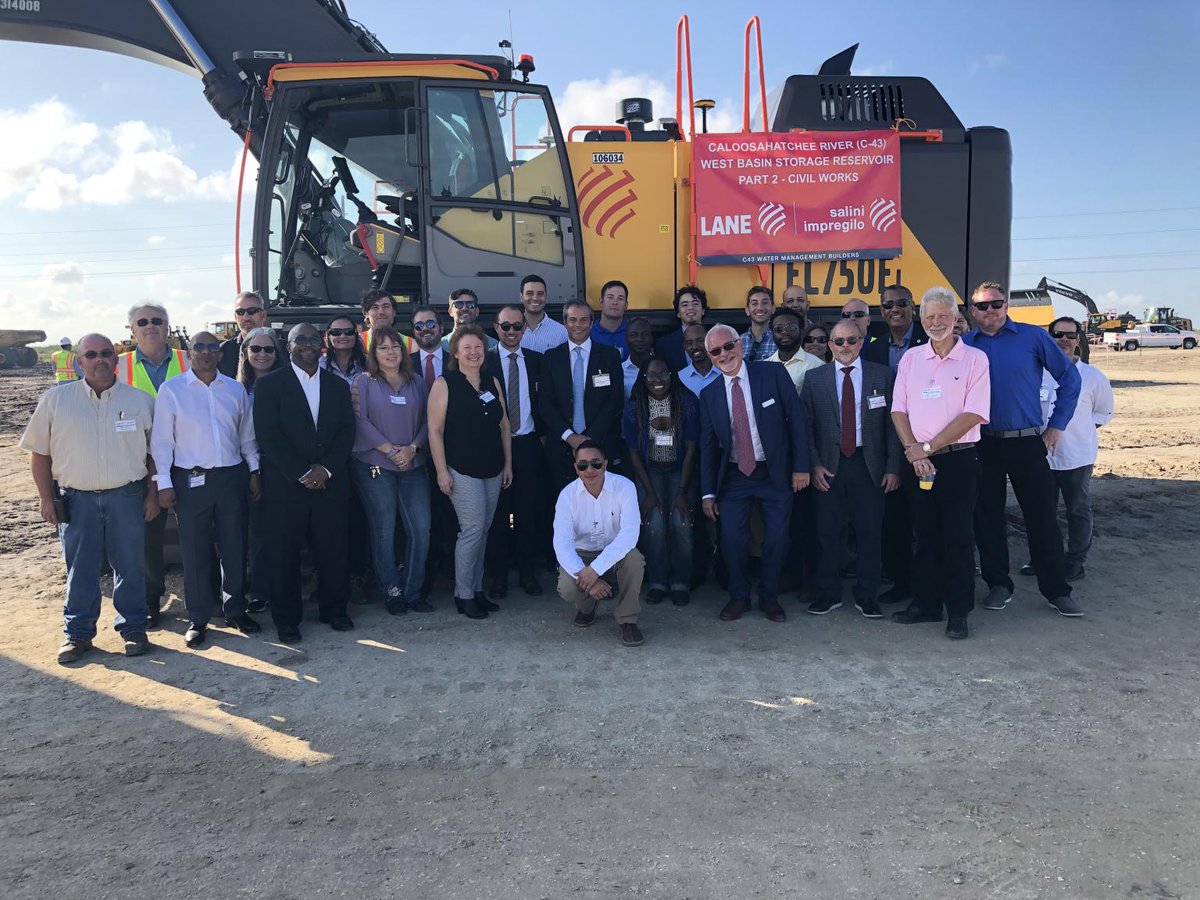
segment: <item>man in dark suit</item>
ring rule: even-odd
[[[547,439],[546,451],[559,489],[575,479],[573,449],[585,440],[594,440],[602,445],[609,460],[616,461],[620,454],[620,425],[623,409],[623,370],[620,350],[591,341],[592,310],[584,300],[576,299],[564,304],[563,321],[568,333],[568,342],[547,351],[544,356],[538,403]]]
[[[300,324],[289,332],[290,365],[261,377],[255,386],[254,421],[259,443],[268,528],[268,545],[274,569],[271,611],[281,642],[299,642],[302,614],[300,551],[307,535],[316,560],[320,621],[341,632],[354,627],[346,611],[350,590],[346,542],[349,489],[348,461],[355,437],[355,423],[348,386],[341,378],[319,367],[321,339],[314,325]]]
[[[812,481],[815,487],[820,551],[817,563],[817,594],[807,612],[822,616],[842,606],[840,574],[844,548],[843,529],[848,517],[852,523],[857,549],[857,579],[854,592],[856,608],[867,618],[883,618],[876,599],[881,581],[881,536],[885,493],[895,492],[900,486],[901,448],[889,414],[894,376],[886,366],[861,359],[863,340],[854,324],[844,321],[834,324],[831,334],[834,361],[807,374],[801,394],[801,408],[811,434]]]
[[[673,302],[675,313],[680,323],[678,328],[672,328],[656,340],[654,347],[654,356],[665,360],[673,373],[685,368],[689,361],[684,349],[683,334],[690,326],[700,324],[707,311],[707,298],[705,292],[695,285],[687,285],[676,290]]]
[[[900,284],[883,287],[880,296],[881,315],[886,330],[866,345],[861,354],[864,360],[888,366],[894,376],[902,356],[908,349],[928,343],[928,336],[915,317],[915,304],[910,289]],[[903,489],[887,493],[883,517],[883,534],[887,536],[883,549],[883,573],[893,581],[893,586],[878,598],[881,603],[898,603],[912,597],[914,537],[914,527],[907,494]]]
[[[759,607],[770,621],[781,622],[787,618],[778,601],[779,580],[787,548],[793,494],[808,485],[810,440],[793,383],[782,364],[744,361],[744,344],[731,327],[718,324],[706,335],[706,348],[723,375],[700,392],[701,489],[705,516],[719,522],[722,550],[729,577],[730,600],[719,615],[725,622],[740,618],[750,607],[750,584],[747,572],[750,506],[756,498],[760,503],[764,521],[761,573],[759,584]]]
[[[235,337],[227,339],[221,343],[218,370],[221,374],[236,379],[238,370],[241,346],[247,334],[254,329],[266,326],[267,312],[266,305],[259,293],[252,291],[242,291],[235,300],[234,315],[239,331]],[[282,354],[284,349],[280,341],[276,339],[276,352]]]
[[[537,405],[543,359],[542,354],[521,347],[525,323],[523,307],[507,304],[497,314],[494,329],[500,345],[487,353],[483,368],[484,377],[497,379],[503,388],[511,435],[512,484],[501,492],[487,540],[485,567],[489,580],[488,595],[493,598],[506,597],[508,570],[516,563],[519,583],[527,595],[540,595],[543,591],[534,574],[534,558],[550,539],[547,496],[544,491],[546,460],[543,444],[544,429]]]

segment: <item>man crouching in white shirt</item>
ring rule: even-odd
[[[643,636],[637,625],[645,562],[637,547],[641,519],[635,486],[628,478],[607,471],[608,460],[601,444],[587,439],[574,449],[574,462],[578,477],[563,489],[556,503],[552,543],[559,566],[558,594],[577,608],[574,624],[584,629],[594,623],[598,602],[616,593],[617,601],[615,616],[621,641],[626,647],[643,644]]]

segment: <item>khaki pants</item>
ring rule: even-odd
[[[640,611],[640,596],[645,565],[644,558],[635,547],[623,558],[607,571],[603,577],[611,585],[616,581],[614,591],[617,601],[614,618],[618,624],[635,623]],[[558,593],[566,601],[574,604],[578,610],[586,615],[593,614],[598,604],[597,600],[580,590],[573,577],[559,566]],[[598,552],[579,550],[578,555],[585,564],[589,564],[598,556]]]

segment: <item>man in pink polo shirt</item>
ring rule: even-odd
[[[909,349],[900,360],[893,393],[892,419],[910,465],[902,468],[902,479],[911,499],[917,543],[915,558],[915,598],[906,609],[893,614],[893,620],[902,624],[942,621],[943,603],[948,617],[946,636],[961,640],[968,636],[967,617],[974,604],[974,544],[973,515],[980,468],[974,444],[980,439],[980,425],[987,423],[990,407],[989,363],[986,354],[963,343],[953,330],[958,308],[953,294],[945,288],[932,288],[924,294],[920,307],[921,322],[930,339],[928,344]]]

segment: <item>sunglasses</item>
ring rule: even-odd
[[[276,348],[272,345],[249,345],[247,349],[251,353],[256,354],[263,353],[271,355],[276,354]]]
[[[810,335],[804,339],[804,343],[810,343],[827,344],[830,339],[826,336],[820,336]]]
[[[575,468],[581,472],[586,471],[590,467],[597,470],[604,468],[606,464],[606,460],[580,460],[575,463]]]
[[[296,338],[291,341],[292,345],[304,347],[319,347],[321,344],[321,339],[317,337],[307,336],[302,336]]]
[[[856,337],[852,337],[848,338],[840,338],[832,339],[832,343],[839,347],[847,345],[854,346],[860,342],[860,338]]]
[[[148,325],[152,325],[159,326],[165,323],[161,317],[152,317],[150,318],[140,318],[134,323],[139,327],[145,327]]]
[[[1051,333],[1053,338],[1058,339],[1068,338],[1075,339],[1079,338],[1079,332],[1071,332],[1055,331]]]
[[[199,352],[218,352],[220,349],[220,344],[216,342],[194,342],[190,345],[192,349]]]
[[[452,302],[451,306],[455,309],[460,310],[469,309],[473,309],[477,307],[477,303],[474,301],[469,301],[457,300]]]
[[[356,329],[352,328],[329,328],[326,333],[331,337],[347,337],[356,335]]]
[[[506,332],[511,331],[519,331],[523,329],[526,323],[522,322],[510,323],[506,322],[502,323],[496,323],[496,327]]]
[[[907,308],[911,303],[906,299],[898,299],[896,300],[889,300],[881,302],[881,308],[885,310],[889,310],[893,308]]]
[[[707,349],[710,356],[716,357],[733,350],[740,342],[740,340],[733,340],[719,346]]]
[[[800,329],[798,325],[794,324],[778,324],[772,327],[772,332],[779,334],[798,333]]]
[[[99,351],[91,350],[78,354],[81,357],[88,360],[93,360],[97,358],[110,359],[115,357],[115,351],[110,349],[105,349]]]
[[[847,312],[843,311],[840,316],[844,319],[849,319],[853,318],[855,319],[869,317],[870,313],[869,311],[861,310]]]
[[[973,305],[976,310],[999,310],[1003,308],[1007,302],[1006,300],[994,300],[990,301],[975,302]]]
[[[248,307],[250,308],[236,309],[235,308],[234,313],[237,317],[257,315],[263,311],[263,307]]]
[[[438,322],[434,319],[429,321],[415,322],[411,325],[415,331],[435,330],[438,326]]]
[[[648,373],[644,376],[646,381],[665,382],[669,381],[671,378],[671,372],[667,372],[663,373],[652,374]]]

